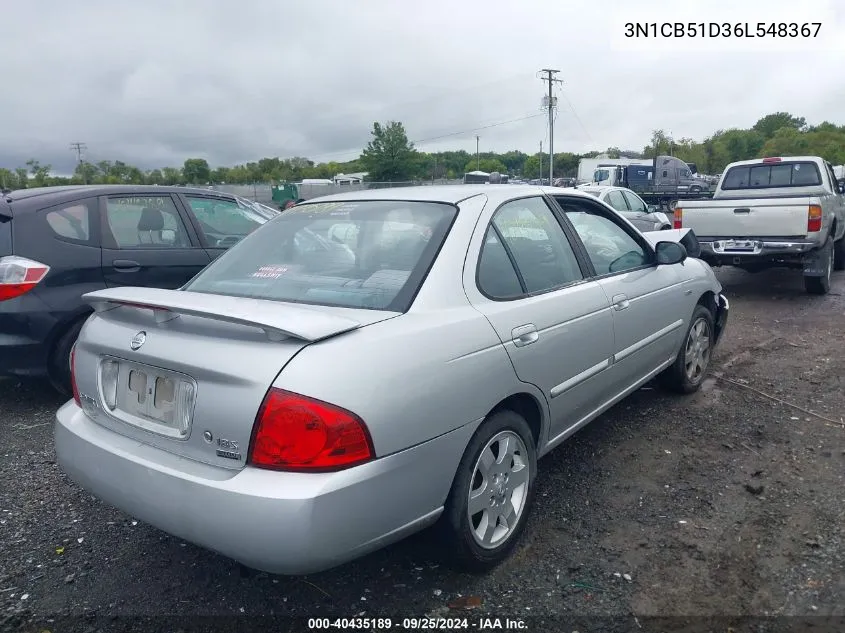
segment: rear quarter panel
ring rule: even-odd
[[[81,295],[87,292],[102,289],[104,285],[101,264],[96,200],[88,204],[89,212],[90,239],[86,242],[74,241],[59,237],[52,231],[45,217],[52,207],[21,213],[16,211],[13,223],[14,254],[38,261],[50,266],[49,274],[31,293],[44,307],[43,311],[33,315],[31,323],[33,328],[42,330],[41,335],[46,338],[55,339],[65,327],[75,320],[91,313],[90,307],[81,300]],[[60,206],[72,204],[67,202]]]

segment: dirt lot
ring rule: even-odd
[[[845,615],[845,422],[845,273],[836,274],[832,294],[822,298],[804,295],[799,276],[781,271],[752,275],[731,271],[718,271],[733,305],[729,329],[702,392],[680,399],[648,386],[612,410],[541,462],[537,503],[520,549],[512,559],[488,576],[458,575],[442,565],[426,533],[336,570],[302,579],[246,573],[232,561],[183,543],[99,503],[70,483],[55,465],[50,422],[60,400],[42,385],[0,381],[0,621],[11,627],[36,619],[76,615],[257,615],[409,616],[464,614],[453,607],[481,604],[469,613],[474,621],[480,614],[529,618],[529,630],[573,630],[576,617],[606,616],[636,631],[649,616],[695,616]]]

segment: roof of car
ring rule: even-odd
[[[5,196],[6,202],[17,202],[38,198],[40,202],[47,200],[49,204],[61,201],[96,195],[172,193],[178,192],[232,197],[233,194],[195,187],[145,185],[72,185],[31,188],[12,191]]]
[[[351,191],[312,198],[303,203],[362,200],[409,200],[428,202],[457,203],[478,195],[488,195],[495,192],[497,197],[517,197],[530,195],[562,193],[581,195],[588,195],[571,188],[567,188],[521,184],[459,184],[457,185],[428,185]]]

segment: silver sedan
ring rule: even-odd
[[[581,185],[578,189],[596,197],[613,208],[642,232],[662,230],[672,229],[672,221],[658,207],[648,205],[632,190],[622,187],[598,185]],[[547,191],[553,195],[559,192],[554,190]]]
[[[538,460],[590,421],[654,377],[680,394],[698,390],[728,318],[728,304],[708,264],[689,256],[683,244],[695,239],[686,229],[643,234],[592,195],[569,189],[552,197],[536,186],[431,186],[355,192],[304,202],[270,221],[222,255],[179,291],[122,286],[84,295],[93,308],[71,356],[74,397],[58,411],[54,434],[59,464],[70,477],[100,499],[164,531],[267,572],[300,575],[336,566],[436,523],[449,558],[473,569],[487,569],[504,559],[518,542],[532,504]]]

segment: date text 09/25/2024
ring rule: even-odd
[[[360,629],[373,631],[382,630],[386,631],[391,630],[419,631],[432,630],[527,630],[527,623],[521,619],[489,617],[468,618],[462,617],[450,618],[416,617],[398,619],[384,618],[308,618],[308,630],[353,630]]]
[[[748,38],[813,38],[818,37],[822,24],[821,22],[798,23],[792,22],[760,22],[756,23],[740,22],[736,23],[724,22],[667,22],[663,23],[649,22],[627,22],[624,27],[625,38]]]

